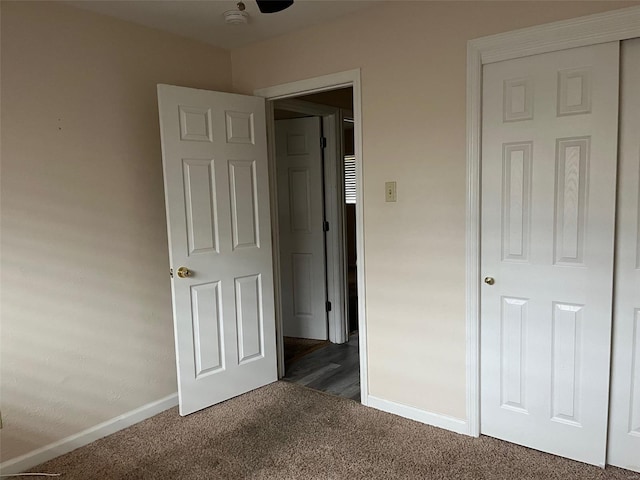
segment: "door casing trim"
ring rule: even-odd
[[[362,125],[361,76],[360,68],[268,87],[255,90],[254,95],[264,97],[267,101],[267,132],[269,145],[269,158],[270,168],[275,167],[273,101],[342,88],[353,87],[354,146],[356,162],[356,253],[358,261],[357,275],[359,351],[361,403],[368,406],[368,381],[367,340],[365,266],[364,235],[363,196]],[[275,179],[270,178],[271,201],[274,206]],[[281,306],[278,302],[279,295],[276,295],[276,316],[281,319]],[[279,266],[274,265],[274,280],[279,278]],[[278,231],[272,213],[272,230],[274,234]],[[274,241],[274,251],[278,247]],[[275,280],[274,286],[278,285]]]
[[[467,157],[466,248],[466,405],[469,434],[477,437],[480,433],[480,266],[481,239],[480,235],[481,161],[481,135],[482,67],[486,64],[544,53],[640,37],[640,7],[633,6],[608,12],[575,18],[470,40],[467,45],[467,103],[466,107],[467,127]]]
[[[342,113],[341,109],[299,100],[275,100],[274,107],[281,110],[320,117],[322,124],[322,134],[326,141],[326,146],[323,151],[324,163],[324,201],[325,218],[331,226],[326,234],[326,273],[327,293],[326,300],[332,302],[332,310],[327,312],[328,328],[328,339],[334,343],[343,343],[348,341],[348,332],[346,304],[347,274],[345,250],[346,243],[343,214],[343,189],[339,188],[342,152]],[[279,377],[284,376],[284,363],[279,361]],[[279,359],[283,358],[282,345],[278,345]],[[278,327],[282,328],[282,318],[277,319]],[[279,258],[279,251],[274,248],[274,257]],[[277,302],[281,302],[281,292],[276,292],[280,297]],[[279,240],[279,231],[273,238]],[[278,340],[282,340],[282,335],[278,334]],[[277,171],[273,170],[271,174],[275,175]],[[334,191],[338,194],[328,193]]]

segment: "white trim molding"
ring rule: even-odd
[[[461,434],[468,434],[468,426],[466,421],[461,419],[456,418],[440,414],[428,412],[409,406],[387,400],[381,399],[374,396],[368,396],[368,406],[383,411],[436,427],[441,428]]]
[[[6,461],[0,464],[0,472],[4,475],[14,475],[88,444],[126,428],[178,405],[178,394],[174,393],[168,396],[133,410],[80,432],[18,457]]]
[[[356,162],[356,253],[358,260],[357,278],[358,298],[358,316],[361,402],[364,406],[368,404],[368,370],[367,341],[365,267],[363,197],[362,127],[362,113],[361,76],[360,69],[346,71],[254,90],[254,95],[264,97],[269,105],[269,101],[300,96],[323,91],[349,87],[353,88],[354,142]],[[274,149],[270,147],[270,156],[274,156]],[[273,131],[268,138],[272,139]],[[271,107],[267,106],[268,112]]]
[[[268,100],[274,100],[295,97],[323,91],[354,86],[354,108],[355,106],[355,83],[360,84],[360,69],[355,69],[347,71],[296,81],[279,85],[258,89],[254,91],[254,95],[266,98]]]
[[[640,29],[640,7],[635,6],[602,13],[536,26],[484,37],[469,41],[469,46],[474,48],[481,56],[482,64],[490,63],[544,53],[638,37]]]
[[[640,37],[640,7],[636,6],[602,13],[470,40],[467,47],[467,201],[466,224],[466,295],[467,365],[467,404],[468,434],[478,436],[480,432],[480,251],[481,246],[480,229],[480,205],[481,191],[480,184],[481,160],[480,156],[481,136],[482,66],[489,63],[573,48]]]

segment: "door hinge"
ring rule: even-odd
[[[321,137],[321,148],[325,149],[327,145],[327,141],[326,137]]]
[[[332,310],[332,303],[329,301],[327,301],[326,304],[326,311],[329,312]]]
[[[323,224],[323,230],[324,232],[328,232],[330,228],[329,226],[329,222],[328,221],[324,221]]]

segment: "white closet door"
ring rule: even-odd
[[[482,277],[494,277],[495,284],[482,283],[481,296],[481,433],[584,462],[605,465],[609,380],[617,148],[619,45],[615,42],[489,64],[484,68],[483,87],[482,206]]]
[[[609,438],[608,463],[640,472],[640,38],[622,43],[621,120],[618,205],[616,252],[615,297],[611,406]]]

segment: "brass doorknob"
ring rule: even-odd
[[[484,282],[489,285],[494,285],[495,281],[496,280],[492,277],[485,277]]]
[[[183,278],[191,277],[192,273],[187,267],[183,267],[183,266],[178,268],[177,273],[178,277]]]

